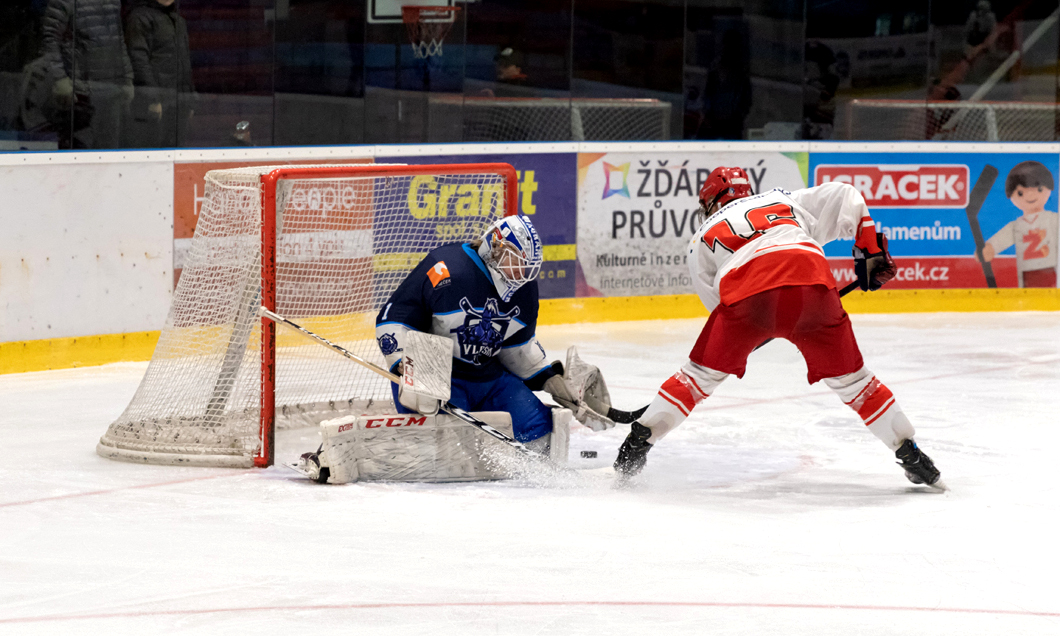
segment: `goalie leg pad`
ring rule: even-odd
[[[323,445],[320,455],[321,466],[328,466],[330,473],[330,484],[347,483],[355,481],[419,481],[440,482],[489,480],[506,478],[511,475],[495,460],[499,453],[514,453],[507,446],[447,413],[434,416],[399,414],[380,415],[350,416],[322,422],[321,427]],[[512,435],[511,415],[504,412],[477,412],[474,416],[505,434]]]
[[[568,409],[560,408],[552,410],[552,431],[550,434],[549,456],[552,462],[563,465],[567,464],[569,451],[570,427],[571,423],[574,418],[572,412]]]
[[[842,376],[824,379],[825,384],[835,391],[844,402],[860,416],[870,431],[893,451],[897,450],[905,440],[914,438],[915,430],[897,403],[890,390],[876,378],[872,372],[864,366],[856,372]]]

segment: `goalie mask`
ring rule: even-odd
[[[490,225],[483,236],[477,252],[487,266],[501,299],[507,303],[518,289],[538,276],[542,262],[542,244],[535,229],[527,217],[519,215],[513,215],[499,219]]]
[[[697,210],[698,224],[704,223],[711,214],[711,209],[716,203],[719,210],[730,202],[753,194],[747,173],[741,168],[735,167],[718,167],[712,171],[700,189],[699,196],[701,207]]]

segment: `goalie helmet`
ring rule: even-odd
[[[542,244],[534,227],[527,217],[519,214],[499,219],[491,224],[484,233],[478,253],[488,268],[497,290],[503,301],[508,302],[518,289],[538,276],[543,261]]]
[[[719,210],[730,202],[753,194],[747,173],[741,168],[735,167],[718,167],[712,171],[700,189],[699,196],[701,207],[698,211],[700,224],[710,216],[710,209],[717,203]]]

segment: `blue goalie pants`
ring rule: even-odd
[[[539,400],[529,388],[517,376],[505,371],[501,376],[495,379],[482,382],[475,382],[453,378],[450,403],[467,411],[505,411],[511,415],[515,440],[523,443],[538,439],[552,430],[551,409]],[[414,412],[399,404],[396,384],[391,383],[394,400],[398,412],[404,414]]]

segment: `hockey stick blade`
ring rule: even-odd
[[[262,306],[259,311],[262,317],[295,330],[304,336],[338,353],[360,365],[396,383],[401,381],[400,377],[330,341],[279,315]],[[441,406],[442,410],[491,436],[525,456],[535,459],[548,460],[547,456],[529,449],[521,443],[486,423],[479,420],[469,413],[447,401]]]
[[[996,278],[990,262],[984,261],[983,252],[985,248],[985,241],[977,218],[980,210],[990,192],[999,173],[996,167],[986,164],[970,193],[966,212],[970,227],[976,247],[976,256],[981,264],[988,288],[997,288]]]

